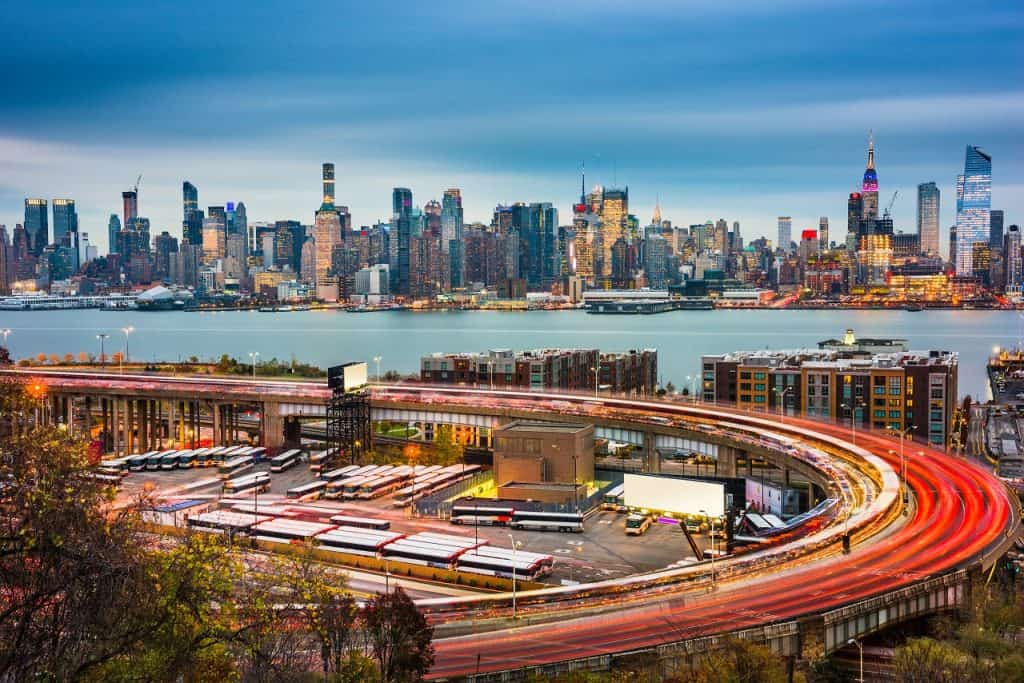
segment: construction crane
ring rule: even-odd
[[[137,195],[140,183],[142,178],[142,174],[140,173],[137,178],[136,182],[133,188],[133,190],[136,194]]]
[[[891,209],[892,209],[898,195],[898,190],[894,192],[894,193],[889,203],[884,212],[883,217],[890,217],[891,213]]]

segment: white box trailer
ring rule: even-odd
[[[712,517],[719,517],[725,514],[726,491],[724,483],[703,481],[656,475],[626,473],[624,477],[624,502],[627,507],[674,514],[700,515],[702,510]]]

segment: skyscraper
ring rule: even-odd
[[[412,191],[407,188],[393,188],[392,238],[395,261],[389,265],[392,282],[391,294],[407,296],[410,292],[410,240],[412,232]]]
[[[464,260],[463,255],[463,212],[461,192],[458,188],[450,188],[444,192],[442,200],[441,220],[442,238],[442,245],[448,250],[451,275],[451,287],[463,287]]]
[[[824,216],[819,218],[818,241],[818,251],[828,251],[830,246],[829,239],[829,222],[828,217]]]
[[[49,243],[49,233],[47,200],[39,198],[26,198],[24,204],[24,228],[30,241],[30,250],[33,255],[38,256]]]
[[[74,200],[56,198],[52,200],[53,222],[53,242],[57,245],[64,245],[67,238],[67,246],[76,247],[77,243],[78,221]]]
[[[863,204],[861,192],[851,192],[848,197],[847,228],[846,246],[849,253],[855,252],[857,246],[857,239],[860,221],[863,213]]]
[[[199,207],[198,202],[198,188],[187,180],[183,182],[182,190],[183,198],[183,225],[187,224],[189,220],[190,211],[197,211]]]
[[[972,276],[974,269],[973,245],[980,243],[988,245],[990,234],[991,190],[992,167],[991,156],[978,147],[968,145],[966,149],[964,174],[957,176],[957,228],[956,275]]]
[[[989,241],[991,249],[1000,249],[1003,244],[1004,210],[992,210],[990,213],[990,232]]]
[[[917,216],[917,229],[920,240],[920,248],[923,255],[935,256],[939,254],[940,197],[940,192],[935,182],[929,182],[918,185]]]
[[[328,206],[333,207],[335,203],[335,167],[333,163],[328,162],[322,164],[322,189],[323,191],[322,206]]]
[[[862,201],[862,219],[872,219],[878,217],[878,180],[875,165],[874,154],[873,133],[869,133],[868,155],[866,168],[863,176],[861,197]]]
[[[623,189],[610,189],[600,188],[599,208],[596,212],[599,218],[599,227],[601,234],[603,272],[599,275],[611,275],[612,247],[619,237],[626,237],[629,208],[628,186]]]
[[[1024,256],[1022,252],[1021,234],[1018,225],[1010,225],[1004,238],[1005,292],[1019,294],[1021,290],[1022,278],[1024,274]]]
[[[118,235],[121,230],[120,217],[116,214],[110,214],[108,225],[108,254],[113,254],[118,253]],[[198,241],[192,244],[201,244],[201,225],[200,227],[200,235]]]
[[[123,206],[123,228],[126,230],[134,230],[134,220],[138,215],[138,203],[137,190],[131,190],[122,192]]]
[[[788,216],[781,216],[777,218],[778,234],[778,247],[788,253],[791,249],[792,237],[792,218]]]

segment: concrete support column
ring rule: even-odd
[[[729,446],[719,445],[717,450],[716,475],[724,477],[737,477],[737,472],[736,461],[738,453],[737,449]]]
[[[215,402],[211,404],[212,424],[213,435],[212,440],[214,446],[220,446],[224,445],[221,429],[221,414],[220,405]]]
[[[64,409],[66,417],[66,422],[68,430],[68,433],[73,435],[75,426],[74,421],[74,406],[73,399],[70,395],[64,398]]]
[[[130,399],[125,399],[124,423],[125,441],[125,446],[128,452],[134,452],[135,438],[134,426],[135,416],[135,408],[134,401]]]
[[[122,455],[122,446],[120,436],[119,418],[120,419],[119,401],[116,397],[108,401],[111,417],[109,431],[112,443],[112,448],[115,454]]]
[[[782,482],[785,488],[790,488],[790,477],[791,473],[789,467],[783,466],[783,480]]]
[[[260,445],[268,449],[275,448],[280,448],[284,442],[284,418],[281,413],[280,404],[266,402],[261,405],[261,416]]]
[[[643,432],[643,447],[642,454],[643,462],[643,471],[651,473],[661,473],[661,459],[656,447],[656,435],[651,432]]]

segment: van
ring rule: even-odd
[[[650,517],[646,515],[630,514],[627,518],[625,524],[625,531],[626,535],[643,535],[653,522]]]

